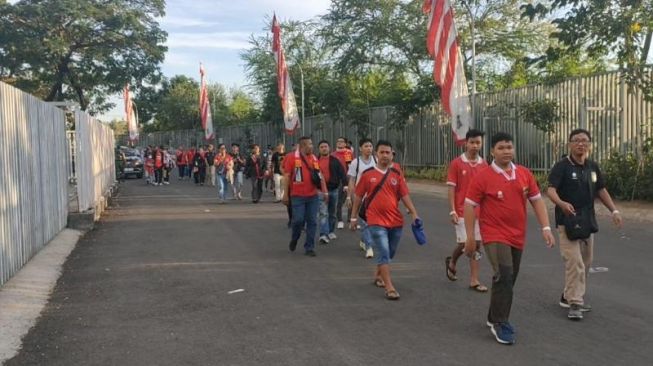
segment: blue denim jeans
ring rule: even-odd
[[[319,207],[320,236],[327,235],[334,232],[336,227],[337,219],[336,213],[336,209],[338,202],[338,188],[328,191],[328,203],[322,199],[322,195],[320,192],[320,209]]]
[[[380,226],[370,226],[368,227],[376,257],[377,264],[389,264],[394,257],[400,240],[403,229],[401,227],[395,228],[388,228]]]
[[[298,241],[305,224],[306,226],[306,241],[304,245],[305,251],[314,250],[315,244],[315,237],[317,229],[317,220],[319,205],[319,199],[318,195],[308,197],[291,197],[292,213],[292,240]]]
[[[358,220],[358,225],[360,226],[361,232],[361,240],[365,245],[366,249],[368,249],[373,246],[372,245],[372,240],[368,225],[367,225],[366,221],[359,217]]]
[[[228,185],[227,178],[225,175],[218,174],[217,177],[218,194],[218,198],[221,200],[225,200],[226,198],[227,189]]]

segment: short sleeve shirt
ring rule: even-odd
[[[365,161],[360,155],[357,159],[353,160],[349,166],[349,169],[347,174],[348,176],[356,178],[355,184],[357,185],[359,182],[363,173],[368,169],[376,166],[376,160],[374,156],[370,156],[369,160]]]
[[[304,156],[306,163],[304,163],[298,150],[296,150],[292,153],[286,154],[283,163],[283,168],[285,173],[290,175],[290,197],[311,197],[317,195],[317,188],[313,183],[311,177],[311,172],[306,164],[312,164],[312,168],[319,171],[320,169],[319,163],[315,155]]]
[[[566,157],[555,164],[549,174],[548,181],[549,187],[555,188],[559,196],[562,200],[572,204],[576,210],[586,208],[593,211],[594,207],[594,201],[601,189],[605,188],[605,181],[602,173],[597,163],[587,159],[583,165],[574,161],[572,157]],[[556,206],[555,211],[556,225],[563,225],[563,213],[561,209]]]
[[[388,177],[379,191],[370,203],[366,210],[367,222],[368,225],[380,226],[388,228],[402,227],[404,222],[402,214],[399,209],[398,203],[400,199],[408,194],[409,192],[405,179],[395,169],[391,169]],[[357,184],[355,194],[360,197],[370,196],[380,182],[383,178],[386,172],[375,167],[367,170],[361,174],[360,182]]]
[[[541,199],[540,191],[536,180],[530,170],[522,166],[511,164],[511,172],[506,172],[493,162],[491,165],[481,170],[471,182],[466,195],[466,203],[480,207],[479,220],[481,235],[485,244],[496,242],[507,244],[518,249],[523,250],[525,243],[527,219],[526,208],[526,202]]]
[[[487,167],[487,163],[479,156],[475,161],[468,160],[465,154],[463,154],[452,161],[448,170],[447,185],[454,187],[454,193],[455,211],[459,217],[463,217],[464,211],[465,195],[470,184],[479,171]]]

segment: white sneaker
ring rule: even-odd
[[[337,229],[344,229],[344,222],[340,221],[337,224]]]
[[[320,236],[319,240],[320,244],[328,244],[329,242],[329,240],[327,236],[325,235],[321,235],[323,236]]]
[[[328,236],[328,237],[330,240],[334,240],[338,238],[337,237],[335,233],[330,233]]]
[[[372,258],[374,257],[374,253],[372,248],[371,247],[366,250],[366,256],[364,256],[368,259]]]
[[[167,182],[162,183],[165,185],[169,185],[171,183]]]
[[[362,251],[366,251],[366,246],[364,242],[360,241],[359,242],[359,246]]]

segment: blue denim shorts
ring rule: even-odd
[[[369,226],[368,228],[370,235],[373,248],[375,253],[377,264],[389,264],[394,257],[399,244],[403,229],[401,227],[395,228],[388,228],[380,226]]]

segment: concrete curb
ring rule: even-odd
[[[614,201],[625,220],[648,221],[653,222],[653,203],[645,202],[636,202]],[[411,192],[426,194],[431,194],[446,199],[448,187],[444,183],[424,181],[423,180],[415,181],[408,179],[408,184]],[[596,211],[599,216],[609,216],[612,214],[600,203],[596,205]],[[548,208],[552,211],[554,207],[553,203],[549,199],[545,199]],[[443,215],[447,216],[449,211],[443,209]]]
[[[82,235],[80,231],[69,229],[64,229],[37,254],[12,278],[0,289],[0,335],[0,364],[16,355],[21,346],[21,340],[35,324],[37,319],[47,303],[61,273],[62,266]]]

